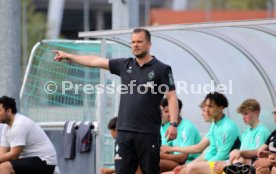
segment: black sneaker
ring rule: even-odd
[[[223,168],[223,171],[227,174],[238,174],[239,170],[238,172],[238,167],[236,165],[232,164],[233,165],[229,165]]]
[[[224,167],[223,171],[227,174],[248,174],[250,170],[250,166],[245,164],[234,164]]]
[[[238,172],[239,170],[240,174],[248,174],[250,170],[250,166],[245,164],[242,164],[237,166],[238,168]]]

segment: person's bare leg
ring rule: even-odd
[[[252,160],[250,159],[245,158],[241,157],[240,156],[239,160],[235,160],[234,159],[233,164],[238,163],[240,163],[250,165]]]
[[[138,166],[138,167],[135,173],[136,174],[142,174],[142,171],[139,165]]]
[[[0,173],[3,174],[15,174],[15,172],[10,162],[4,162],[0,164]]]
[[[256,170],[256,174],[271,174],[273,173],[270,173],[270,169],[268,168],[257,168]]]
[[[162,174],[175,174],[175,172],[171,171],[167,172],[163,172]]]
[[[187,174],[186,169],[187,171],[186,167],[187,168],[187,165],[185,168],[181,169],[179,173],[180,174]]]
[[[276,167],[273,167],[271,173],[272,174],[276,174]]]
[[[172,171],[175,167],[179,165],[180,164],[174,161],[170,160],[161,159],[160,162],[160,169],[161,173],[163,172]]]
[[[208,163],[209,162],[195,162],[193,163],[194,162],[190,163],[183,169],[178,173],[181,174],[211,174],[212,172]]]

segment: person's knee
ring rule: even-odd
[[[258,173],[261,173],[263,170],[263,168],[258,167],[256,169],[255,167],[255,171]]]
[[[270,172],[269,168],[263,168],[259,167],[257,168],[256,169],[256,174],[270,174]],[[271,174],[272,174],[272,173],[271,172]],[[276,174],[276,173],[275,172],[275,174]]]
[[[0,164],[0,168],[1,174],[3,173],[4,174],[15,174],[14,170],[10,162],[4,162]]]
[[[161,173],[168,171],[170,171],[174,169],[175,167],[180,165],[180,164],[176,162],[171,160],[167,160],[161,159],[160,162],[160,169]]]
[[[207,162],[191,162],[193,163],[189,163],[186,167],[185,170],[185,174],[187,173],[188,174],[210,174],[212,173],[210,167],[209,163]]]
[[[273,167],[271,173],[272,174],[276,174],[276,167]]]
[[[189,174],[191,173],[191,174],[196,171],[197,171],[199,166],[195,163],[191,163],[187,165],[185,169],[185,172]]]

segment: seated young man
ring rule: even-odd
[[[274,130],[269,137],[266,142],[262,147],[258,149],[258,158],[253,164],[253,165],[256,170],[256,174],[276,174],[276,130]]]
[[[269,148],[267,149],[269,149],[271,153],[270,153],[268,158],[270,163],[272,164],[271,169],[271,174],[276,174],[276,130],[273,131],[273,132],[268,139],[267,138],[266,144]],[[276,107],[275,107],[273,112],[274,118],[275,124],[276,122]]]
[[[248,171],[241,165],[244,164],[251,165],[253,159],[253,162],[256,157],[257,157],[257,152],[258,148],[262,146],[266,141],[266,140],[270,134],[270,132],[268,128],[261,123],[259,117],[261,108],[259,102],[254,99],[247,99],[238,107],[237,112],[241,114],[244,122],[248,126],[243,132],[241,139],[241,145],[240,150],[236,149],[231,152],[230,155],[229,162],[235,165],[231,165],[227,168],[225,168],[225,172],[229,170],[229,173],[239,170]],[[224,162],[217,162],[214,169],[218,173],[222,172],[223,168],[230,165]]]
[[[185,152],[194,153],[202,152],[200,156],[199,156],[194,160],[191,162],[200,161],[204,161],[204,149],[208,149],[207,148],[209,145],[209,140],[205,137],[203,137],[201,141],[197,144],[192,146],[185,147]],[[211,118],[209,114],[208,116],[207,107],[205,106],[205,102],[203,101],[200,105],[199,107],[201,108],[201,115],[203,119],[206,123],[212,123],[212,116]],[[186,165],[187,164],[175,167],[173,171],[162,173],[165,174],[177,174],[182,169],[186,166]],[[164,146],[163,148],[164,151],[167,147]]]
[[[112,118],[109,122],[108,125],[109,126],[107,126],[113,139],[115,139],[117,135],[116,125],[117,121],[117,117]],[[114,174],[115,172],[115,168],[100,168],[100,174]]]
[[[14,99],[6,96],[0,97],[0,122],[5,124],[2,133],[1,137],[0,158],[0,173],[5,174],[53,174],[57,160],[56,152],[51,142],[43,130],[35,123],[27,117],[22,115],[17,112],[16,104]]]
[[[117,117],[114,117],[111,119],[110,120],[107,127],[108,128],[113,139],[115,139],[117,136],[117,128],[116,130]],[[100,168],[100,174],[115,174],[115,168]],[[140,170],[139,166],[135,174],[142,174],[141,172],[141,168]]]
[[[239,148],[240,144],[239,135],[239,130],[236,124],[227,116],[223,112],[224,108],[228,107],[228,103],[227,99],[224,95],[217,92],[209,93],[206,97],[204,101],[207,108],[208,115],[209,115],[213,118],[213,122],[210,128],[208,133],[205,137],[209,142],[209,144],[204,144],[203,148],[198,149],[202,151],[209,145],[209,150],[205,153],[204,158],[205,161],[196,161],[191,163],[182,168],[179,173],[186,174],[192,174],[196,173],[209,174],[213,169],[210,170],[210,164],[212,168],[215,161],[220,161],[227,160],[229,156],[230,151],[236,148]],[[188,150],[193,150],[193,148],[185,147],[187,148],[181,148],[175,147],[166,149],[170,151],[175,151],[187,153]],[[209,161],[210,163],[204,162]]]
[[[177,127],[178,134],[177,135],[176,139],[172,141],[169,143],[173,146],[184,147],[193,145],[199,143],[201,139],[201,137],[196,127],[189,121],[181,117],[180,114],[182,107],[182,103],[178,98],[178,107],[179,105],[178,112],[178,117],[177,124],[179,125],[172,125]],[[195,159],[199,154],[174,153],[160,153],[160,168],[161,172],[169,171],[175,168],[175,167],[185,163],[185,162],[188,163]],[[163,113],[167,115],[168,119],[169,118],[168,103],[167,99],[164,99],[161,105],[163,109]],[[171,123],[167,123],[168,126]]]
[[[171,143],[171,141],[167,141],[166,134],[166,132],[170,125],[169,122],[170,121],[169,114],[169,110],[167,106],[167,100],[168,99],[164,98],[163,99],[160,106],[161,112],[162,116],[161,114],[162,122],[160,130],[161,142],[161,146],[172,146]],[[162,106],[166,106],[165,108]]]
[[[258,149],[258,158],[253,164],[253,165],[256,170],[256,174],[276,174],[276,151],[276,130],[274,130],[270,135],[267,140],[265,144]],[[275,107],[273,113],[274,117],[274,121],[276,124],[276,107]]]

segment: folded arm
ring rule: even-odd
[[[0,163],[7,161],[13,160],[18,158],[20,155],[23,149],[23,146],[17,146],[19,147],[14,147],[10,148],[6,147],[0,147]]]

